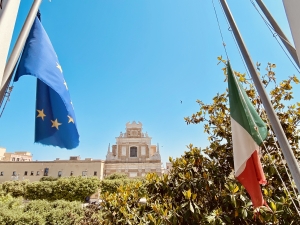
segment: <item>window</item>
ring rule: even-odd
[[[82,171],[82,176],[87,176],[87,171]]]
[[[4,172],[2,172],[4,171],[0,172],[0,176],[4,176]]]
[[[36,175],[39,176],[40,175],[40,171],[37,171]]]
[[[130,157],[137,157],[137,147],[130,147]]]
[[[34,174],[34,170],[33,172],[32,170],[30,175],[33,176]]]
[[[14,170],[12,176],[17,176],[16,170],[15,172]]]
[[[74,174],[72,170],[70,173],[70,176],[74,176],[72,175]]]
[[[97,176],[97,171],[94,171],[94,176]]]
[[[44,176],[48,176],[49,170],[49,168],[45,168],[44,171]]]
[[[15,157],[14,158],[13,156],[12,161],[15,161]]]
[[[58,177],[61,177],[62,175],[62,171],[58,171]]]
[[[26,170],[24,173],[24,176],[27,176],[28,172]]]
[[[130,132],[131,136],[137,136],[138,132],[135,130],[133,130]]]

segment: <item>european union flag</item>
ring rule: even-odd
[[[19,78],[24,75],[31,75],[37,77],[36,107],[35,128],[35,142],[36,142],[46,145],[58,146],[62,148],[71,149],[77,147],[79,143],[79,136],[76,123],[75,115],[67,84],[63,77],[62,68],[59,62],[56,54],[48,36],[37,17],[34,22],[24,48],[15,76],[14,81],[18,81]]]

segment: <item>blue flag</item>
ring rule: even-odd
[[[26,42],[15,76],[14,81],[18,81],[21,76],[26,75],[31,75],[37,77],[36,107],[35,126],[35,142],[47,145],[57,146],[62,148],[71,149],[77,147],[79,143],[79,136],[76,123],[75,115],[67,84],[63,77],[62,68],[59,62],[56,54],[48,36],[37,17],[34,22]]]

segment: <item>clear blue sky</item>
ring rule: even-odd
[[[52,42],[62,66],[75,109],[80,137],[80,146],[73,150],[68,150],[34,144],[35,90],[36,80],[32,77],[23,77],[15,85],[13,92],[0,121],[0,146],[6,147],[8,152],[21,151],[31,151],[35,160],[53,160],[58,157],[65,159],[72,155],[79,155],[83,158],[87,157],[105,159],[108,143],[114,144],[116,136],[125,131],[125,124],[129,121],[142,121],[144,130],[152,137],[153,144],[159,143],[163,162],[168,161],[168,156],[179,157],[186,149],[186,145],[191,143],[199,147],[205,147],[208,143],[202,125],[186,125],[183,118],[190,115],[198,110],[197,98],[209,104],[216,93],[225,91],[227,84],[223,82],[225,77],[217,63],[217,56],[225,55],[211,1],[187,0],[90,0],[86,1],[54,0],[50,1],[44,0],[41,6],[42,23]],[[268,62],[276,63],[278,81],[298,73],[283,52],[249,1],[227,0],[254,61],[261,62],[264,68]],[[221,26],[233,68],[244,73],[245,69],[217,0],[215,0]],[[281,0],[266,0],[264,1],[289,37],[291,37]],[[33,0],[22,0],[13,37],[13,44],[19,33]],[[295,98],[299,99],[299,87],[295,87]]]

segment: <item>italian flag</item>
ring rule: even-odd
[[[256,208],[265,205],[265,203],[260,188],[260,184],[266,184],[266,180],[259,157],[259,147],[267,135],[267,129],[265,124],[259,116],[242,86],[233,73],[229,63],[227,65],[228,82],[230,109],[231,121],[233,148],[234,162],[235,176],[240,183],[245,187],[251,198],[254,208]]]

